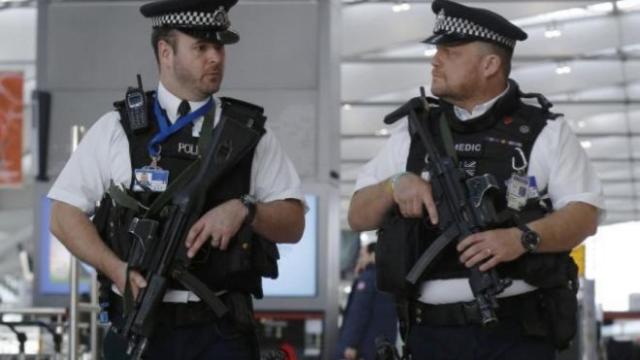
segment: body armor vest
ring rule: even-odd
[[[254,234],[247,226],[243,226],[231,241],[228,249],[224,252],[213,248],[207,243],[202,245],[192,263],[191,273],[213,290],[224,290],[248,292],[259,298],[263,297],[261,281],[261,276],[277,277],[277,249],[273,243]],[[153,111],[149,108],[148,115],[150,119],[148,129],[133,134],[128,125],[127,114],[120,101],[114,104],[121,115],[121,123],[128,137],[132,171],[132,178],[128,193],[146,207],[153,203],[160,193],[148,192],[136,192],[132,191],[135,178],[135,169],[149,165],[151,161],[147,147],[152,138],[159,130]],[[195,160],[202,149],[198,149],[198,138],[193,136],[193,123],[178,131],[161,144],[161,151],[158,166],[169,171],[169,185]],[[206,192],[206,208],[205,212],[230,199],[237,199],[250,192],[251,169],[255,148],[250,151],[216,183],[210,184]],[[116,205],[111,213],[113,226],[105,235],[107,242],[112,244],[114,252],[123,259],[127,259],[129,249],[116,239],[126,238],[130,219],[141,214]],[[153,93],[147,93],[147,102],[153,104]],[[179,283],[173,282],[169,288],[183,288]]]
[[[520,167],[528,163],[534,142],[548,121],[558,116],[549,112],[546,100],[539,100],[543,107],[539,107],[523,104],[517,83],[510,81],[510,87],[506,94],[497,101],[490,110],[481,116],[464,122],[458,119],[453,110],[453,105],[443,101],[431,111],[429,124],[435,139],[441,139],[439,123],[439,118],[444,115],[450,128],[459,168],[470,177],[489,173],[494,175],[500,187],[501,194],[498,198],[505,201],[495,205],[498,211],[506,208],[506,193],[507,181],[516,170],[512,166]],[[561,254],[526,254],[512,262],[500,264],[497,269],[501,276],[506,277],[524,279],[536,286],[541,286],[531,279],[529,272],[532,267],[538,269],[548,263],[555,263],[558,257],[571,261],[566,253]],[[438,279],[468,277],[470,272],[459,260],[459,254],[453,243],[443,250],[438,259],[428,271],[423,274],[423,279]],[[425,150],[418,136],[410,128],[411,142],[406,170],[419,175],[425,168]],[[513,222],[507,223],[504,227],[514,226],[517,222],[526,223],[542,217],[551,210],[537,201],[528,205],[516,214]],[[422,239],[414,239],[410,242],[418,245],[419,256],[439,235],[439,230],[428,222],[421,221],[422,230],[412,233]],[[444,143],[437,141],[440,152],[445,153]],[[539,193],[544,193],[546,189],[539,189]],[[526,175],[526,167],[522,170]],[[549,272],[555,271],[549,267]],[[541,274],[531,274],[536,277]],[[522,155],[517,149],[522,150]]]

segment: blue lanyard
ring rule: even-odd
[[[214,105],[214,101],[212,97],[203,105],[201,107],[190,113],[177,119],[173,125],[169,126],[169,122],[161,108],[157,96],[154,103],[154,112],[160,131],[153,137],[148,145],[148,152],[152,158],[158,158],[160,151],[159,144],[165,141],[169,137],[208,112]]]

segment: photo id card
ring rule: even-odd
[[[169,171],[155,167],[143,167],[145,168],[135,169],[135,180],[133,190],[136,192],[150,191],[155,192],[164,192],[167,188],[169,176]]]
[[[527,201],[529,193],[529,178],[526,176],[522,176],[514,173],[508,181],[507,192],[507,203],[508,207],[515,210],[519,210],[524,207]]]

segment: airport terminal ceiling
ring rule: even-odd
[[[640,156],[640,41],[636,34],[640,33],[640,0],[615,1],[480,1],[464,2],[496,10],[524,28],[530,38],[516,47],[512,76],[525,91],[544,92],[555,104],[554,110],[565,114],[565,118],[578,135],[603,182],[608,208],[607,224],[638,219],[640,207],[638,203],[640,168],[636,164]],[[434,18],[426,1],[379,1],[345,0],[343,4],[341,36],[341,161],[339,165],[343,227],[347,226],[344,218],[359,168],[377,153],[391,130],[383,126],[381,117],[416,94],[419,86],[430,84],[430,60],[435,50],[419,43],[432,30]],[[18,266],[14,256],[8,256],[8,249],[14,249],[16,244],[30,238],[32,233],[30,201],[22,201],[33,187],[31,163],[32,141],[24,141],[25,183],[22,190],[0,190],[0,255],[0,273],[17,272]],[[0,0],[0,16],[22,9],[35,9],[36,1]],[[4,61],[0,56],[1,70],[14,64],[35,66],[35,57]],[[24,129],[29,133],[31,120],[27,110]],[[35,20],[28,30],[35,33]],[[30,106],[30,97],[26,96],[26,108]],[[26,86],[33,82],[33,78],[27,78]]]

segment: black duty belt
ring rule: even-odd
[[[416,325],[441,326],[454,326],[477,325],[481,324],[481,319],[476,301],[433,305],[415,301],[411,303],[409,311],[411,324]],[[499,307],[496,311],[498,318],[515,318],[520,317],[526,303],[537,299],[537,291],[531,292],[519,295],[497,299]]]
[[[219,319],[207,304],[203,300],[198,302],[174,303],[163,302],[158,313],[160,317],[158,323],[167,326],[176,327],[189,325],[193,325],[218,321]],[[112,292],[109,307],[109,315],[116,327],[120,326],[123,310],[123,305],[122,298]],[[229,292],[220,296],[221,300],[226,303]],[[247,293],[242,295],[250,297]]]

